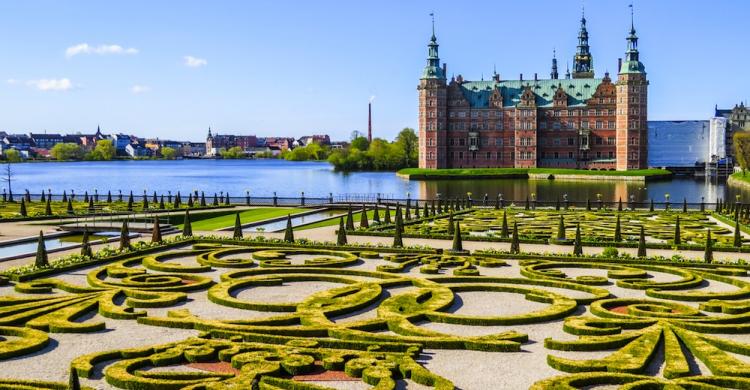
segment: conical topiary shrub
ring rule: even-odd
[[[622,241],[621,228],[621,219],[619,213],[616,218],[616,222],[614,234],[614,238],[613,236],[615,242],[619,242]]]
[[[159,209],[164,210],[165,208],[164,196],[162,195],[160,196],[159,205]]]
[[[380,224],[381,220],[380,222],[379,209],[377,203],[374,206],[374,210],[373,219],[374,223],[379,224]]]
[[[214,193],[212,205],[214,206],[218,206],[219,204],[219,202],[218,197],[216,193]]]
[[[517,222],[514,222],[514,224],[510,248],[510,252],[515,254],[520,253],[520,242],[519,238]]]
[[[206,205],[205,195],[204,192],[201,192],[200,199],[200,207],[205,207]]]
[[[450,235],[454,234],[454,216],[452,212],[449,213],[447,229],[447,234]]]
[[[562,241],[566,240],[566,230],[565,225],[564,218],[562,214],[560,214],[557,236],[557,240]]]
[[[529,198],[527,195],[525,201],[525,205],[524,209],[527,210],[531,209],[530,208],[530,203]]]
[[[288,214],[287,222],[285,230],[284,239],[285,242],[292,243],[295,241],[293,233],[293,229],[291,216],[292,215]]]
[[[119,241],[120,246],[120,250],[125,250],[130,248],[131,247],[130,242],[130,235],[127,220],[125,220],[122,225],[120,235],[120,243]]]
[[[366,229],[369,228],[369,223],[367,214],[367,210],[365,205],[363,205],[362,208],[360,219],[360,228]]]
[[[740,224],[738,219],[735,223],[734,234],[733,245],[738,248],[742,246],[742,242]]]
[[[66,210],[67,214],[71,215],[75,213],[74,210],[71,199],[69,198],[67,202],[67,208]]]
[[[239,239],[243,238],[242,226],[240,217],[240,213],[236,213],[235,223],[234,225],[233,234],[233,238],[235,239]]]
[[[687,202],[685,196],[683,199],[683,213],[686,213],[687,211]]]
[[[154,219],[152,229],[152,233],[151,242],[154,243],[158,243],[162,242],[162,238],[160,224],[158,217],[154,217]]]
[[[90,197],[88,202],[88,206],[87,209],[89,213],[93,213],[95,210],[93,197]]]
[[[654,203],[653,199],[650,199],[649,211],[652,212],[654,211]]]
[[[50,216],[54,213],[52,213],[51,203],[49,197],[48,197],[46,201],[45,208],[45,215]]]
[[[712,230],[708,229],[706,237],[705,247],[704,254],[704,261],[707,263],[711,263],[713,260],[713,253],[712,244],[711,231]]]
[[[38,240],[37,251],[36,250],[35,265],[37,267],[46,267],[49,265],[47,252],[43,233],[40,229]]]
[[[186,210],[185,213],[184,217],[182,235],[186,237],[190,237],[193,235],[190,216],[189,214],[189,210]]]
[[[590,199],[587,198],[586,203],[586,209],[587,211],[591,211],[591,203]]]
[[[127,204],[127,211],[133,211],[133,207],[134,199],[132,191],[131,191],[129,195],[128,201]]]
[[[341,246],[342,245],[346,245],[347,243],[347,239],[345,226],[343,217],[340,218],[339,228],[337,231],[337,245]]]
[[[580,223],[578,223],[576,227],[575,237],[573,245],[573,255],[576,256],[582,256],[583,254],[581,238],[580,227]]]
[[[455,226],[452,246],[452,250],[455,252],[461,252],[463,251],[462,240],[459,222],[456,222]]]
[[[645,233],[644,226],[641,226],[640,229],[639,241],[638,244],[637,257],[641,258],[645,258],[647,256],[646,249]]]
[[[403,233],[403,220],[401,217],[400,206],[397,206],[396,212],[394,238],[392,246],[398,248],[403,247],[402,235]]]
[[[505,209],[503,213],[503,218],[501,232],[501,238],[506,238],[510,237],[509,229],[508,225],[507,216],[507,212]]]
[[[355,229],[354,222],[353,213],[351,205],[349,205],[348,208],[347,212],[346,225],[346,230],[349,231],[354,231]]]
[[[85,257],[92,257],[93,253],[92,254],[92,249],[89,240],[89,232],[87,226],[85,225],[82,239],[81,244],[81,255]]]
[[[386,204],[385,212],[384,217],[384,223],[387,224],[391,224],[392,222],[391,217],[390,208],[388,204]]]
[[[415,219],[419,219],[420,217],[419,213],[420,209],[418,204],[418,202],[416,206],[415,204],[414,213],[414,217]]]
[[[26,204],[25,198],[22,197],[21,199],[19,213],[22,217],[27,217],[27,213]]]
[[[149,203],[148,198],[145,192],[144,191],[142,202],[142,206],[143,210],[147,210],[149,207]]]
[[[112,196],[111,191],[108,191],[108,192],[106,200],[107,203],[112,203]]]
[[[187,207],[189,208],[193,208],[194,206],[194,202],[192,194],[190,192],[189,197],[187,203]]]
[[[621,196],[618,201],[618,204],[617,211],[621,212],[622,210],[623,212],[622,200]]]
[[[673,242],[675,246],[680,245],[681,245],[681,239],[680,222],[680,218],[678,215],[676,218],[675,227],[674,238]]]

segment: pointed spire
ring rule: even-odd
[[[558,79],[558,72],[556,55],[556,51],[554,48],[553,50],[552,67],[550,77],[551,75],[551,79]]]
[[[430,13],[432,20],[432,35],[428,47],[428,53],[427,64],[423,71],[422,79],[445,79],[445,75],[441,66],[438,51],[438,47],[439,47],[435,33],[434,13]]]
[[[582,6],[582,14],[580,22],[580,28],[578,36],[578,42],[576,54],[574,58],[574,65],[573,78],[593,78],[594,76],[592,56],[590,52],[589,37],[586,25],[585,10]]]
[[[629,6],[631,13],[631,28],[628,37],[626,38],[627,42],[627,49],[625,59],[619,72],[622,73],[645,73],[645,68],[641,62],[640,62],[638,46],[638,39],[634,25],[634,8],[632,2]]]
[[[571,77],[569,62],[566,62],[566,72],[565,77],[566,79],[570,79]]]
[[[212,133],[210,125],[208,128],[208,138],[212,138]]]

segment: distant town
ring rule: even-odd
[[[334,150],[344,148],[349,142],[333,142],[328,134],[317,134],[305,136],[299,138],[279,136],[269,137],[261,137],[254,135],[221,134],[209,128],[206,142],[195,142],[154,138],[146,138],[123,133],[115,133],[107,134],[97,127],[96,131],[88,134],[80,133],[71,134],[49,133],[10,134],[0,131],[0,152],[7,158],[8,152],[12,150],[10,154],[22,159],[35,159],[39,160],[52,159],[65,160],[82,159],[96,150],[98,145],[109,158],[219,158],[229,152],[233,158],[277,157],[286,150],[307,146],[314,143]]]

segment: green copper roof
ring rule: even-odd
[[[504,107],[514,107],[520,102],[520,96],[527,85],[531,87],[536,96],[536,103],[538,107],[552,107],[554,95],[560,85],[568,96],[568,107],[584,106],[586,101],[591,98],[598,87],[604,79],[590,78],[588,79],[561,79],[527,80],[505,80],[497,82],[492,80],[486,81],[464,81],[461,85],[461,90],[472,108],[488,108],[490,97],[494,89],[499,88],[502,94]]]
[[[622,64],[621,68],[619,73],[645,73],[645,68],[643,64],[639,61],[624,61]]]

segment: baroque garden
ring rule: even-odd
[[[275,197],[264,205],[212,195],[166,196],[73,196],[64,198],[22,196],[2,202],[0,234],[22,236],[52,227],[74,230],[86,223],[79,245],[49,252],[40,243],[35,254],[0,261],[0,389],[114,388],[129,389],[375,389],[507,389],[691,389],[750,388],[750,266],[744,260],[750,209],[741,203],[721,202],[717,204],[565,202],[552,203],[454,200],[388,202],[369,204],[281,205]],[[293,216],[325,208],[332,212],[324,219],[293,225]],[[116,225],[120,236],[94,241],[88,233],[105,224]],[[281,230],[249,229],[269,221],[281,222]]]

